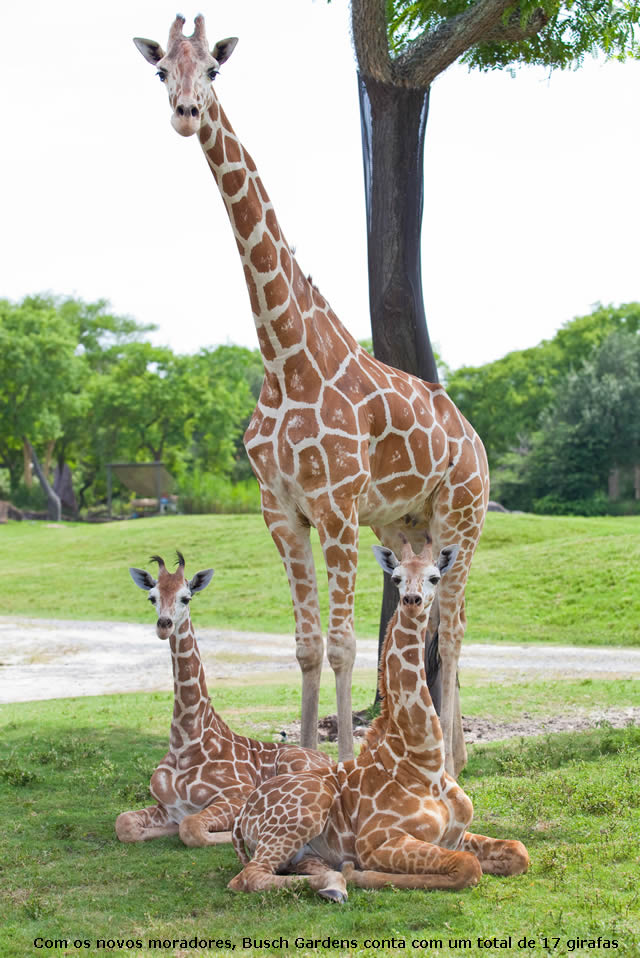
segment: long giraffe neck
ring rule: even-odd
[[[444,744],[439,720],[428,689],[424,664],[424,645],[428,620],[428,612],[410,616],[400,603],[388,627],[381,658],[380,690],[383,702],[381,714],[372,728],[368,742],[381,753],[385,766],[391,761],[407,761],[430,778],[438,778],[444,769]]]
[[[322,352],[337,349],[332,338],[324,343],[315,330],[309,335],[308,325],[313,323],[315,310],[321,310],[329,324],[342,340],[342,350],[352,351],[358,347],[355,341],[339,322],[320,293],[303,274],[280,228],[274,209],[251,157],[240,142],[218,102],[214,100],[204,118],[199,131],[200,143],[222,196],[235,236],[242,263],[262,355],[267,371],[277,372],[283,367],[287,376],[287,359],[291,357],[293,367],[299,359],[300,346],[305,347],[308,356],[322,362]]]
[[[204,670],[190,616],[170,638],[174,685],[174,704],[170,740],[172,749],[178,749],[200,739],[204,730],[221,721],[212,707],[209,698]]]

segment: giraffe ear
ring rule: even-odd
[[[399,563],[395,555],[391,549],[385,547],[374,545],[372,548],[377,561],[385,573],[390,575]]]
[[[140,588],[146,591],[151,590],[156,585],[156,581],[147,571],[136,568],[130,568],[129,572],[135,584]]]
[[[165,52],[157,42],[150,40],[137,37],[133,39],[134,44],[146,60],[154,66],[165,56]]]
[[[191,592],[194,593],[201,591],[209,585],[214,573],[214,569],[209,569],[197,572],[187,584]]]
[[[213,57],[221,65],[229,59],[238,42],[238,37],[231,37],[218,41],[215,45],[211,53]]]
[[[442,548],[437,564],[442,576],[452,567],[459,551],[459,545],[453,545]]]

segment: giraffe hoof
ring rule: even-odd
[[[348,898],[347,892],[336,888],[319,889],[319,895],[328,900],[343,904]]]

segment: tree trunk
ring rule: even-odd
[[[55,445],[55,440],[49,440],[47,443],[45,454],[44,472],[48,479],[51,474],[51,467]]]
[[[381,361],[431,382],[438,382],[437,370],[427,328],[423,299],[421,268],[421,234],[423,203],[424,142],[430,90],[415,90],[384,83],[359,75],[360,106],[367,219],[369,292],[374,354]]]
[[[429,101],[429,88],[416,90],[389,84],[358,74],[367,221],[369,291],[374,355],[381,361],[431,382],[438,382],[437,368],[428,333],[423,300],[421,266],[421,235],[423,200],[424,143]],[[384,575],[379,637],[379,659],[388,623],[398,603],[398,593],[389,576]],[[437,646],[425,651],[425,657],[431,664],[427,677],[434,701],[440,701],[440,674],[437,668]]]
[[[608,479],[608,496],[610,500],[615,501],[619,499],[619,468],[615,466],[610,469]]]
[[[62,507],[76,518],[78,513],[78,507],[72,483],[72,474],[69,465],[61,458],[57,463],[54,475],[54,483],[53,487],[54,491],[59,498]]]
[[[29,453],[34,470],[46,495],[48,503],[48,515],[51,520],[59,522],[61,519],[61,504],[59,498],[52,488],[47,479],[43,469],[36,454],[27,438],[23,437],[24,444]]]
[[[24,464],[23,471],[23,476],[25,485],[28,489],[32,487],[32,470],[31,449],[30,444],[27,446],[27,440],[23,440],[23,460]]]

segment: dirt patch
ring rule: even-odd
[[[525,713],[517,722],[509,723],[494,721],[485,718],[462,716],[466,744],[473,744],[522,737],[531,737],[560,732],[584,731],[601,727],[623,728],[633,725],[640,725],[640,707],[612,707],[588,712],[578,710],[574,713],[541,718],[532,717]],[[337,742],[337,715],[331,715],[319,719],[318,733],[320,742]],[[366,710],[353,713],[353,728],[356,741],[364,739],[369,723]],[[300,721],[285,726],[283,740],[298,744],[300,737]]]

